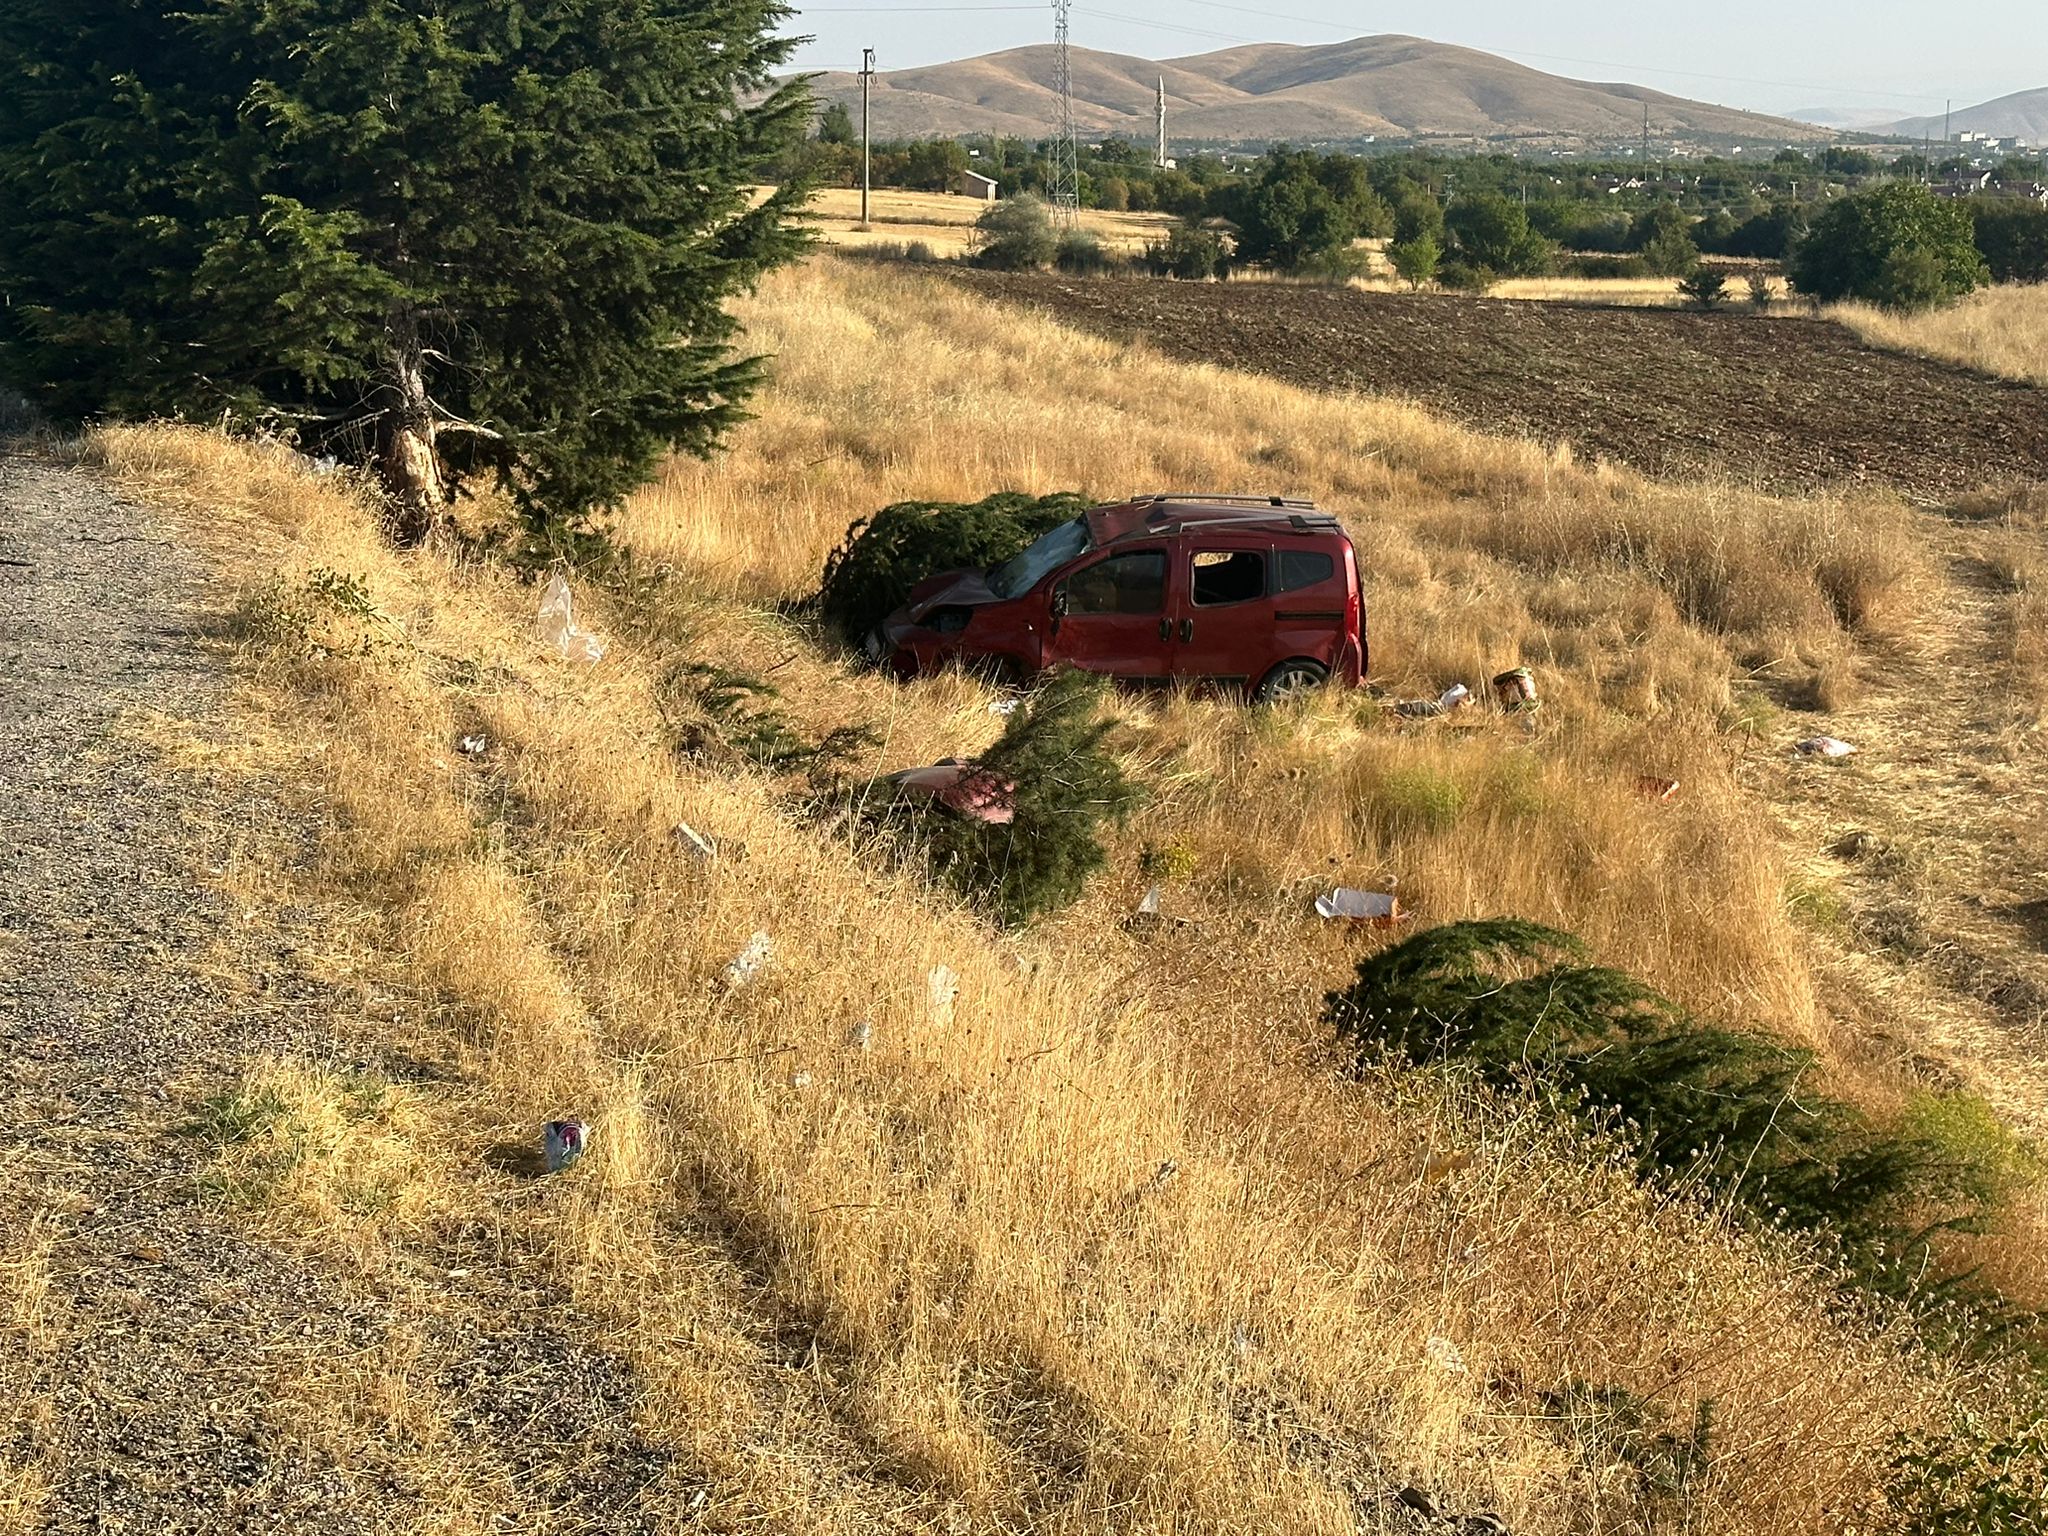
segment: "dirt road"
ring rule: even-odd
[[[441,1505],[444,1489],[419,1485],[392,1426],[340,1450],[309,1430],[301,1383],[390,1348],[401,1305],[391,1290],[264,1237],[205,1186],[206,1140],[180,1132],[259,1055],[355,1067],[366,1049],[349,1026],[361,1003],[318,980],[300,960],[321,913],[241,909],[213,878],[238,857],[309,857],[313,831],[243,780],[151,745],[176,734],[204,742],[226,713],[221,649],[201,633],[213,605],[203,564],[162,536],[145,513],[81,473],[30,459],[0,457],[0,1076],[7,1178],[0,1193],[0,1528],[110,1532],[357,1532],[413,1522]],[[570,1337],[546,1294],[491,1269],[487,1254],[432,1317],[405,1319],[418,1370],[447,1402],[448,1466],[507,1510],[556,1513],[573,1529],[653,1529],[658,1519],[640,1495],[662,1466],[631,1430],[633,1384],[615,1362]]]
[[[2048,390],[2002,382],[1955,366],[1871,348],[1838,324],[1801,317],[1615,308],[1260,283],[1207,284],[1135,279],[1089,279],[947,267],[952,278],[996,299],[1045,307],[1060,321],[1115,338],[1141,340],[1173,357],[1271,374],[1304,386],[1406,396],[1489,432],[1528,435],[1660,475],[1700,472],[1754,479],[1788,492],[1829,484],[1888,486],[1934,502],[2000,479],[2037,477],[2048,460]]]

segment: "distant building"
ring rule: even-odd
[[[997,182],[994,178],[972,171],[962,171],[957,177],[954,188],[955,192],[973,199],[988,202],[996,202],[998,197]]]

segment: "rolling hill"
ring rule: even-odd
[[[1947,120],[1951,131],[1974,131],[2001,137],[2014,136],[2023,137],[2038,145],[2048,140],[2048,85],[2014,93],[1956,111]],[[1944,116],[1940,114],[1897,122],[1893,131],[1909,136],[1940,135],[1944,126]]]
[[[1442,135],[1463,137],[1540,136],[1586,140],[1627,140],[1642,130],[1646,110],[1652,135],[1793,142],[1829,137],[1824,127],[1688,100],[1633,85],[1577,81],[1545,73],[1481,51],[1388,34],[1324,45],[1254,44],[1164,62],[1082,49],[1073,50],[1075,116],[1082,134],[1151,137],[1157,82],[1167,84],[1170,137],[1181,142],[1320,141]],[[1038,44],[955,62],[879,73],[872,89],[875,132],[884,137],[945,136],[978,132],[1040,137],[1055,118],[1054,49]],[[819,98],[858,106],[858,78],[847,72],[830,72],[815,81]]]

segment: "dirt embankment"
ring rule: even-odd
[[[1988,483],[2048,475],[2048,391],[1996,380],[1961,367],[1869,347],[1842,326],[1801,316],[1611,308],[1274,284],[1202,284],[1132,279],[1085,279],[958,269],[955,279],[999,300],[1043,306],[1065,322],[1120,340],[1143,341],[1177,358],[1263,372],[1306,386],[1409,397],[1485,430],[1569,442],[1577,450],[1658,475],[1728,474],[1794,493],[1824,485],[1884,485],[1923,501],[1941,500]]]

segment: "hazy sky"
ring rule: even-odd
[[[1766,111],[1871,106],[1907,115],[1939,112],[1950,95],[1958,107],[2048,83],[2048,0],[1981,0],[1955,6],[1890,1],[1719,0],[1703,5],[1605,3],[1601,0],[1413,0],[1369,6],[1326,0],[1278,0],[1270,7],[1240,0],[1109,0],[1103,9],[1075,0],[1072,28],[1076,45],[1152,58],[1185,56],[1252,41],[1325,42],[1372,33],[1403,33],[1498,53],[1543,70],[1584,79],[1634,82],[1679,95]],[[875,46],[880,70],[940,62],[1051,39],[1050,3],[946,3],[942,0],[823,0],[801,8],[786,30],[814,36],[796,60],[805,69],[858,68],[863,44]]]

